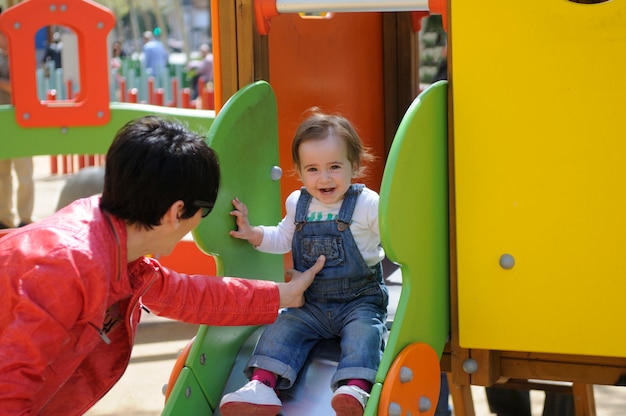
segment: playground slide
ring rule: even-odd
[[[449,333],[447,160],[447,85],[445,81],[434,85],[417,98],[404,117],[391,149],[381,187],[381,235],[388,257],[402,266],[403,287],[386,349],[365,415],[392,414],[399,409],[417,414],[433,415],[438,396],[440,375],[439,361]],[[223,237],[235,225],[229,215],[231,199],[236,196],[264,209],[254,211],[253,223],[273,223],[278,221],[281,213],[278,184],[269,174],[277,160],[276,105],[272,90],[267,83],[260,81],[242,89],[228,101],[217,117],[209,133],[210,145],[218,151],[224,172],[223,186],[214,211],[194,232],[194,238],[202,250],[217,256],[218,270],[225,274],[273,279],[282,278],[282,257],[262,254],[251,248],[247,242]],[[219,415],[218,403],[224,393],[234,390],[246,383],[242,371],[263,328],[248,327],[220,328],[202,326],[189,349],[180,359],[184,364],[176,369],[170,382],[175,383],[165,404],[164,415],[194,414]],[[338,342],[330,340],[320,343],[309,359],[293,388],[282,393],[283,415],[333,414],[330,404],[330,380],[336,367],[339,354]],[[410,368],[414,375],[411,383],[400,377],[400,370]],[[250,154],[254,159],[244,161]]]

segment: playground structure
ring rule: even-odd
[[[397,316],[366,413],[373,416],[424,404],[411,414],[433,414],[440,368],[450,374],[456,415],[473,415],[469,385],[493,385],[512,380],[517,387],[551,389],[550,385],[525,380],[571,381],[578,415],[595,415],[592,384],[623,385],[626,363],[623,335],[615,330],[624,283],[619,279],[620,237],[626,230],[624,196],[614,191],[625,179],[620,157],[624,149],[618,103],[626,91],[625,82],[616,77],[606,84],[585,84],[585,79],[626,67],[626,58],[614,53],[626,40],[626,6],[616,1],[582,4],[570,1],[485,1],[481,7],[451,0],[443,7],[422,2],[357,2],[369,9],[332,10],[332,2],[297,2],[295,10],[280,10],[269,2],[250,2],[222,0],[212,3],[216,68],[216,106],[219,113],[131,104],[96,104],[82,95],[69,106],[31,102],[28,113],[55,111],[61,114],[43,125],[24,125],[24,100],[0,109],[0,122],[17,140],[2,144],[1,157],[67,153],[103,153],[121,123],[151,112],[180,118],[201,131],[210,128],[207,140],[218,152],[230,182],[226,184],[214,211],[193,234],[202,251],[218,255],[217,273],[261,277],[281,275],[283,260],[261,255],[240,242],[218,238],[234,225],[226,219],[232,191],[263,208],[254,222],[274,223],[280,216],[280,203],[295,181],[285,176],[280,184],[268,175],[273,165],[290,166],[289,153],[283,151],[303,110],[313,105],[343,113],[353,120],[381,161],[371,169],[368,185],[381,193],[381,234],[388,257],[402,266],[403,288]],[[164,414],[174,414],[181,409],[214,412],[241,348],[255,334],[256,328],[202,328],[198,333],[171,389]],[[411,17],[415,11],[443,12],[449,36],[450,83],[438,83],[411,102],[417,91],[411,64],[416,59],[401,52],[416,39]],[[296,12],[335,12],[331,19],[303,20]],[[59,16],[31,13],[36,28]],[[397,376],[403,368],[429,368],[414,372],[410,384]],[[0,19],[5,30],[15,15],[9,9]],[[238,159],[242,153],[256,156],[248,164]],[[232,137],[256,138],[251,143],[235,141]],[[78,106],[86,115],[70,116]],[[79,31],[70,20],[58,22]],[[241,189],[252,178],[261,182]],[[547,66],[537,71],[537,61]]]

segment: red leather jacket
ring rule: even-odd
[[[279,294],[275,283],[237,279],[179,274],[163,267],[154,259],[142,258],[131,263],[126,262],[126,232],[124,222],[98,209],[99,197],[94,197],[77,201],[47,219],[14,231],[0,240],[0,415],[66,415],[81,414],[96,403],[121,377],[128,364],[143,304],[158,315],[191,323],[219,325],[267,324],[276,319],[279,303]]]

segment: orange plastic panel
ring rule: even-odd
[[[379,190],[385,161],[384,122],[382,19],[380,13],[370,12],[366,13],[334,13],[331,19],[302,19],[298,14],[292,13],[281,14],[272,18],[272,26],[269,38],[270,80],[276,95],[278,109],[280,165],[286,173],[294,166],[291,159],[291,145],[294,133],[306,110],[316,106],[326,112],[342,114],[352,121],[365,144],[376,155],[376,161],[367,165],[367,175],[360,179],[371,189]],[[281,194],[284,201],[292,190],[302,186],[297,175],[285,174],[281,180]]]
[[[435,350],[426,343],[413,343],[404,348],[397,356],[389,371],[382,388],[378,414],[391,414],[432,416],[435,412],[439,396],[440,382],[440,362],[439,357]]]
[[[185,365],[187,359],[192,346],[195,340],[194,336],[187,344],[178,356],[176,360],[173,368],[170,374],[170,376],[166,385],[166,389],[164,393],[166,403],[168,399],[181,371]]]
[[[106,39],[115,22],[114,13],[90,0],[29,0],[13,6],[0,15],[0,28],[8,36],[13,101],[17,122],[23,127],[54,127],[102,125],[109,121],[110,114],[109,107],[108,65]],[[80,92],[73,100],[39,100],[37,94],[35,48],[35,34],[40,28],[55,25],[68,27],[76,33],[78,44],[78,57],[80,76]]]
[[[160,257],[159,262],[164,266],[170,269],[175,270],[181,273],[192,274],[201,274],[209,276],[215,276],[217,272],[214,258],[202,252],[193,240],[183,240],[177,243],[170,255]]]

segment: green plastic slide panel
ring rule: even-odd
[[[169,400],[162,415],[196,415],[211,416],[213,413],[195,376],[189,368],[182,368],[176,383],[170,394],[178,398],[176,401]]]
[[[213,327],[202,325],[199,329],[184,366],[176,381],[161,415],[197,415],[211,416],[219,404],[225,384],[231,373],[237,355],[241,346],[257,328],[252,326],[244,327]],[[197,400],[190,401],[186,393],[188,387],[192,387],[194,392],[202,393],[203,401]],[[186,413],[179,413],[184,409]],[[196,403],[198,407],[193,407]]]
[[[248,206],[250,223],[254,225],[264,224],[275,225],[281,220],[282,211],[281,206],[280,183],[272,173],[279,169],[278,127],[276,101],[273,90],[267,82],[259,81],[242,88],[227,101],[214,121],[208,134],[209,145],[218,153],[221,173],[221,182],[217,200],[212,212],[193,232],[194,239],[202,251],[215,257],[219,275],[279,281],[283,281],[284,277],[282,256],[262,253],[255,249],[246,241],[230,237],[229,231],[236,229],[235,218],[229,214],[233,209],[232,201],[236,196]]]
[[[213,210],[193,232],[194,239],[202,251],[215,257],[218,275],[280,281],[284,279],[283,257],[259,252],[246,241],[232,238],[228,232],[236,228],[235,219],[229,214],[233,210],[232,199],[237,197],[248,205],[250,224],[278,224],[282,215],[279,177],[271,175],[279,165],[277,112],[275,96],[268,82],[260,81],[241,89],[227,101],[212,125],[208,135],[209,145],[218,152],[221,172],[221,183],[217,201]],[[234,327],[216,327],[200,326],[185,365],[192,372],[202,389],[211,408],[216,409],[240,348],[257,327],[252,326]],[[171,394],[163,414],[176,414],[170,410],[178,407],[176,402],[186,398]]]
[[[449,275],[447,109],[447,81],[441,81],[434,84],[417,97],[407,111],[401,122],[391,147],[384,171],[380,192],[379,221],[382,244],[389,259],[401,266],[402,280],[402,289],[395,317],[377,376],[377,383],[383,383],[392,363],[401,350],[410,344],[420,342],[428,344],[441,356],[449,334]],[[366,409],[366,415],[377,415],[380,388],[377,384],[372,391],[372,397]]]

